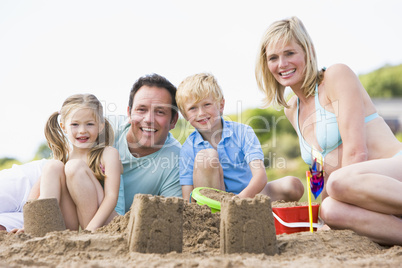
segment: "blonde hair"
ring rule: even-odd
[[[224,98],[223,93],[216,79],[212,74],[204,73],[200,73],[188,77],[181,82],[177,89],[176,98],[177,105],[181,113],[185,116],[184,105],[189,99],[193,99],[197,103],[206,98],[212,96],[216,102],[220,102]]]
[[[289,107],[284,96],[285,87],[279,83],[277,81],[269,70],[268,65],[266,51],[267,47],[274,47],[279,44],[285,45],[292,41],[301,46],[305,54],[305,59],[306,63],[304,72],[305,78],[302,85],[302,89],[305,96],[308,97],[315,94],[315,85],[320,83],[323,78],[323,71],[319,71],[317,65],[316,53],[312,41],[301,20],[296,17],[290,17],[292,18],[277,21],[270,25],[264,34],[260,44],[260,48],[257,60],[255,72],[258,87],[265,95],[265,105],[267,106],[271,105]]]
[[[98,180],[105,180],[105,175],[101,168],[101,157],[106,146],[113,145],[114,137],[113,130],[107,119],[103,115],[103,107],[99,100],[92,94],[76,94],[66,99],[63,104],[60,112],[54,112],[49,118],[45,126],[45,135],[49,148],[52,150],[53,158],[61,161],[65,164],[68,160],[69,142],[60,126],[58,119],[60,115],[60,123],[64,124],[70,113],[75,110],[78,109],[88,108],[92,110],[96,121],[99,123],[104,124],[104,128],[99,133],[95,144],[88,153],[88,165]]]

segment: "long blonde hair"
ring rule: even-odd
[[[104,128],[100,131],[95,144],[89,151],[87,161],[90,168],[98,180],[105,180],[105,175],[101,168],[101,157],[106,146],[113,145],[114,137],[113,129],[107,119],[103,115],[103,107],[99,100],[92,94],[76,94],[66,99],[63,104],[60,112],[54,112],[49,118],[45,126],[45,135],[49,148],[52,150],[53,158],[61,161],[65,164],[68,160],[69,142],[59,124],[59,115],[60,117],[60,123],[64,124],[67,117],[72,111],[77,109],[88,108],[92,110],[98,123],[104,124]]]
[[[257,60],[255,72],[258,87],[265,95],[265,105],[267,106],[271,105],[289,107],[284,96],[285,87],[279,83],[277,81],[269,70],[268,65],[266,51],[267,47],[275,46],[280,43],[285,44],[294,41],[301,46],[304,51],[306,56],[305,60],[306,64],[304,72],[305,76],[302,86],[303,93],[307,97],[314,95],[315,89],[315,85],[320,83],[323,78],[323,71],[319,71],[317,65],[316,53],[312,41],[301,20],[296,17],[290,17],[292,18],[277,21],[270,25],[264,34],[260,44],[260,48]]]

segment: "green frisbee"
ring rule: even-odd
[[[207,197],[201,194],[200,191],[203,189],[209,189],[214,190],[218,192],[225,192],[214,188],[204,187],[198,187],[194,189],[191,194],[192,198],[196,200],[198,205],[206,205],[209,207],[210,207],[212,213],[219,212],[221,209],[221,204],[220,202]]]

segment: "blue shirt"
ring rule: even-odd
[[[237,194],[247,187],[252,177],[249,163],[254,160],[263,160],[264,158],[260,143],[251,127],[237,122],[226,121],[222,119],[222,137],[217,147],[217,151],[219,156],[219,160],[223,170],[224,181],[226,191]],[[194,159],[198,152],[205,149],[213,148],[209,142],[204,140],[199,132],[196,129],[186,140],[182,147],[180,154],[180,185],[193,185],[193,177]]]

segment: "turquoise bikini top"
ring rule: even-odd
[[[324,109],[321,105],[319,101],[318,94],[318,85],[316,85],[315,94],[316,120],[317,141],[322,150],[320,153],[324,159],[327,154],[328,154],[339,146],[342,142],[337,121],[336,119],[336,115]],[[312,147],[306,142],[301,133],[299,125],[299,99],[297,99],[297,108],[296,129],[299,139],[301,154],[302,158],[307,165],[312,165]],[[375,113],[365,117],[365,123],[366,123],[378,117],[378,113]]]

